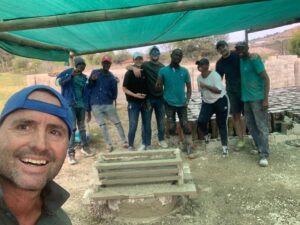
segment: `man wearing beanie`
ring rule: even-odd
[[[68,198],[70,194],[53,181],[53,180],[60,170],[65,160],[70,135],[72,131],[72,113],[67,103],[59,93],[50,87],[42,85],[36,85],[24,89],[14,94],[6,103],[0,117],[0,224],[13,225],[23,224],[32,225],[52,224],[61,225],[71,225],[71,221],[61,207]]]
[[[81,141],[82,148],[81,153],[88,157],[95,155],[90,149],[88,143],[86,134],[85,123],[85,114],[86,110],[89,110],[88,101],[87,76],[83,72],[86,66],[84,59],[80,57],[76,57],[74,61],[75,68],[70,68],[64,71],[58,75],[57,79],[61,87],[63,97],[65,98],[71,108],[73,115],[73,129],[70,140],[69,144],[68,155],[68,161],[72,166],[78,162],[75,158],[75,141],[76,123],[79,130]]]
[[[147,86],[149,94],[148,99],[151,105],[150,112],[150,121],[152,118],[153,109],[154,109],[157,126],[158,144],[163,148],[167,148],[168,144],[166,143],[164,135],[165,131],[164,124],[165,112],[163,96],[163,90],[157,90],[155,87],[159,72],[160,69],[165,66],[159,62],[160,52],[157,46],[153,46],[149,51],[150,61],[144,61],[140,69],[132,67],[133,73],[134,71],[135,76],[140,77],[141,75],[141,69],[147,78]],[[146,146],[141,146],[142,149]],[[150,130],[151,132],[151,127]]]

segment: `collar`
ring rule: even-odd
[[[41,195],[43,203],[43,206],[42,213],[45,213],[51,215],[55,214],[57,210],[61,208],[61,207],[66,201],[69,198],[70,194],[64,189],[56,183],[54,181],[50,181],[45,187],[42,191]],[[6,211],[9,210],[4,202],[3,193],[0,185],[0,208]]]

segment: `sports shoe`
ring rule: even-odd
[[[205,144],[208,144],[210,140],[211,135],[209,134],[205,135],[204,138]]]
[[[79,162],[75,159],[75,155],[74,154],[70,154],[69,156],[68,154],[68,162],[70,165],[74,165],[78,163]]]
[[[228,147],[227,146],[223,146],[222,149],[222,155],[223,157],[227,157],[228,155]]]
[[[128,149],[128,151],[135,151],[135,148],[133,146],[129,146]]]
[[[146,147],[143,143],[138,149],[138,151],[141,151],[146,150]]]
[[[258,155],[259,152],[257,152],[259,151],[255,149],[251,149],[250,152],[251,155]]]
[[[239,139],[239,141],[238,141],[236,146],[236,150],[239,150],[245,147],[245,141],[243,139]]]
[[[82,147],[81,150],[80,150],[82,154],[83,154],[87,157],[91,157],[95,155],[95,153],[88,148],[84,149]]]
[[[168,148],[168,145],[165,140],[161,140],[163,141],[159,141],[158,143],[160,147],[164,148]]]
[[[261,158],[259,162],[259,165],[262,167],[267,167],[268,165],[268,160],[265,158]]]
[[[129,147],[128,142],[124,142],[123,144],[123,148],[128,148]]]

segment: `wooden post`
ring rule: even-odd
[[[0,32],[4,32],[11,31],[32,29],[43,28],[56,27],[79,24],[90,23],[104,21],[108,21],[125,19],[163,14],[186,11],[204,9],[228,6],[233,5],[237,5],[249,3],[265,1],[270,1],[268,0],[208,0],[204,1],[194,0],[187,0],[185,1],[179,1],[170,3],[156,4],[137,7],[118,9],[106,10],[102,10],[86,12],[77,13],[77,12],[60,15],[31,18],[16,19],[0,22]]]

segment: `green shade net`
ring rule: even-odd
[[[108,51],[118,49],[123,49],[169,42],[179,40],[222,34],[245,29],[253,29],[272,26],[300,19],[300,0],[273,0],[263,2],[244,4],[207,9],[164,14],[126,19],[49,28],[45,28],[10,32],[8,34],[27,39],[65,48],[78,54],[83,54]],[[140,0],[123,1],[109,0],[104,1],[98,0],[64,0],[45,0],[41,1],[25,0],[0,0],[0,21],[13,20],[23,18],[32,18],[36,17],[67,14],[99,10],[124,9],[139,6],[144,6],[178,1]],[[46,49],[39,49],[13,44],[3,40],[0,44],[0,47],[14,54],[34,58],[61,61],[68,61],[68,51],[50,51]]]

